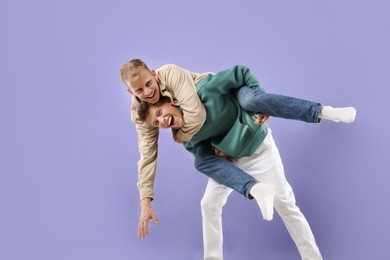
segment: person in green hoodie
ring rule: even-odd
[[[222,154],[227,156],[229,161],[246,172],[263,185],[271,185],[268,191],[263,191],[261,195],[264,205],[259,205],[264,217],[272,219],[273,210],[268,207],[274,207],[284,222],[303,259],[323,259],[316,243],[314,236],[306,219],[296,204],[293,191],[285,177],[282,161],[276,145],[272,137],[271,131],[267,124],[256,124],[253,120],[251,114],[241,108],[234,96],[228,91],[222,87],[212,87],[208,83],[210,79],[206,78],[197,85],[197,92],[206,109],[206,120],[199,132],[195,134],[190,142],[183,143],[185,148],[197,157],[198,153],[208,153],[212,146]],[[204,251],[204,259],[223,259],[222,209],[232,189],[225,186],[210,178],[201,202]],[[155,104],[142,103],[139,112],[139,117],[150,125],[160,128],[172,128],[178,130],[184,125],[184,119],[180,108],[172,104],[169,98],[163,98]],[[229,186],[234,186],[235,179],[233,175],[232,178],[227,180]],[[208,145],[204,145],[205,141]]]
[[[133,96],[131,114],[137,130],[140,159],[138,163],[138,180],[137,185],[140,192],[140,199],[141,211],[138,229],[138,235],[143,238],[148,235],[148,223],[151,218],[158,224],[157,218],[151,206],[151,202],[154,197],[153,188],[156,171],[158,127],[145,124],[137,115],[141,102],[156,103],[160,97],[169,97],[172,103],[182,109],[184,121],[184,125],[174,132],[174,139],[178,142],[192,142],[192,138],[202,128],[206,118],[206,111],[196,91],[199,86],[207,83],[209,89],[215,86],[221,90],[235,93],[236,98],[244,109],[257,113],[262,112],[271,116],[297,120],[314,123],[318,123],[322,119],[327,119],[332,121],[349,123],[353,121],[356,113],[355,108],[334,108],[310,101],[265,92],[256,78],[246,66],[240,65],[235,66],[230,69],[216,73],[195,73],[184,69],[172,64],[165,65],[156,70],[150,70],[142,60],[134,59],[123,65],[120,75],[122,80],[127,87],[127,91]],[[269,185],[259,183],[256,179],[241,170],[233,164],[214,155],[210,150],[211,143],[204,141],[196,145],[195,164],[196,169],[214,180],[231,188],[250,199],[255,198],[262,211],[264,219],[269,220],[273,218],[270,204],[266,202],[272,193]],[[223,122],[218,129],[222,132],[226,129]],[[255,117],[254,122],[258,122],[259,117]],[[243,154],[251,151],[243,150]]]

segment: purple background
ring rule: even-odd
[[[153,69],[170,62],[197,72],[224,70],[236,64],[248,65],[268,91],[309,99],[337,106],[356,106],[358,113],[356,122],[350,125],[327,122],[315,125],[272,118],[269,123],[283,158],[287,177],[294,189],[299,205],[309,221],[325,259],[342,260],[390,259],[389,246],[390,193],[388,188],[389,174],[388,96],[390,64],[390,2],[385,0],[275,1],[117,1],[51,1],[47,0],[23,1],[2,0],[0,4],[0,87],[0,139],[0,260],[7,260],[107,260],[142,259],[177,260],[202,258],[201,218],[199,203],[208,179],[193,169],[192,155],[171,140],[170,131],[161,131],[160,154],[153,206],[160,220],[160,225],[150,224],[150,236],[143,240],[137,238],[139,199],[136,186],[138,157],[136,133],[129,116],[130,98],[119,78],[119,69],[123,62],[135,57],[142,58]],[[262,221],[256,204],[232,193],[224,211],[225,259],[301,259],[278,215],[271,223]]]

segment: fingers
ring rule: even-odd
[[[214,147],[211,148],[211,149],[214,153],[215,155],[223,158],[226,159],[229,157],[221,151],[217,149]]]
[[[138,229],[138,237],[141,238],[145,238],[147,235],[148,237],[148,223],[150,219],[153,219],[154,223],[158,225],[159,221],[156,216],[153,210],[151,209],[148,213],[147,215],[143,215],[140,219]]]
[[[148,234],[148,222],[151,217],[149,216],[143,216],[141,217],[140,217],[138,229],[138,237],[145,238]]]
[[[219,156],[220,151],[214,147],[211,147],[212,152],[214,152],[214,155]]]
[[[269,116],[264,114],[259,114],[252,116],[253,119],[255,124],[264,124],[268,119],[269,121]]]
[[[225,159],[227,159],[228,156],[222,152],[221,153],[220,151],[219,156]]]
[[[138,237],[145,238],[148,234],[148,221],[142,220],[142,218],[139,222],[138,233]]]
[[[152,218],[155,224],[158,224],[159,222],[155,214],[153,212],[152,217]]]

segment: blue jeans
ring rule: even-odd
[[[262,113],[273,117],[277,117],[287,119],[292,119],[312,123],[319,123],[320,119],[318,116],[322,104],[306,100],[276,94],[268,93],[261,90],[254,90],[247,86],[243,86],[236,91],[236,98],[243,109],[249,112],[256,113]]]
[[[243,86],[236,91],[236,98],[243,109],[253,113],[263,113],[275,117],[298,120],[311,123],[320,123],[318,116],[322,104],[314,102],[276,94],[267,93],[261,90],[254,90],[247,86]],[[197,148],[195,155],[195,165],[196,169],[217,182],[230,188],[250,199],[254,198],[249,194],[250,190],[258,181],[227,160],[215,155],[211,150],[211,145],[209,141],[203,141]]]
[[[250,199],[254,199],[249,193],[252,186],[259,182],[255,178],[251,176],[246,173],[229,161],[221,157],[215,155],[211,150],[211,143],[207,140],[200,143],[197,148],[195,155],[195,168],[207,176],[213,179],[217,182],[226,186],[232,189]]]

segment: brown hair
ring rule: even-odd
[[[143,101],[141,102],[138,110],[137,111],[139,119],[143,122],[145,121],[149,113],[149,110],[151,106],[160,106],[165,103],[169,103],[171,102],[169,97],[161,96],[158,102],[154,104],[151,104]]]

